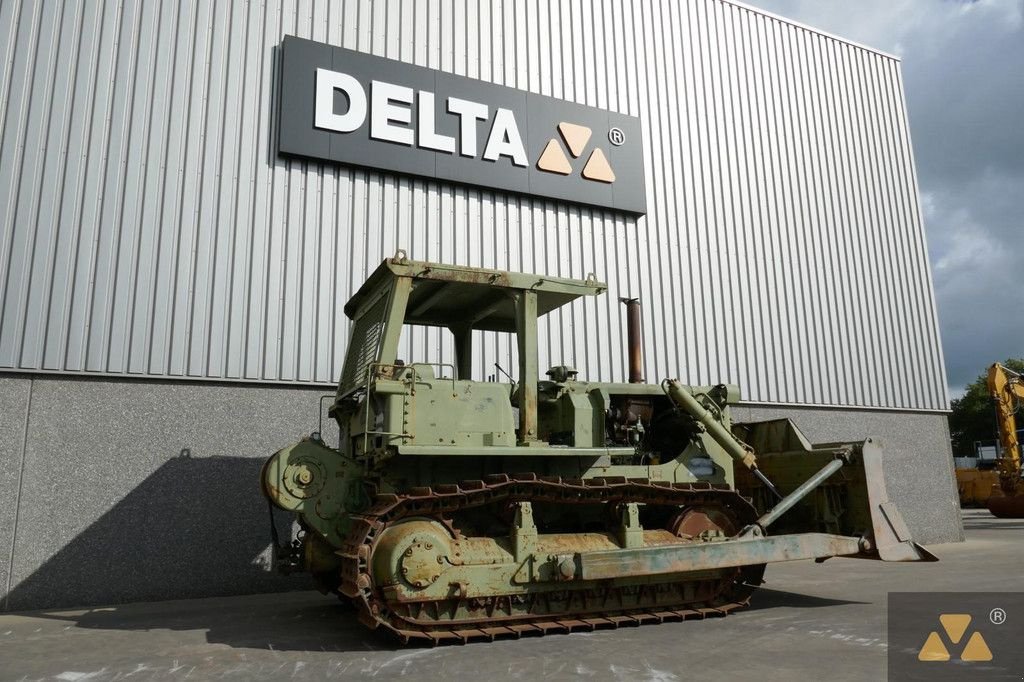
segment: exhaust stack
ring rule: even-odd
[[[627,340],[629,371],[628,379],[629,383],[645,383],[641,329],[641,306],[638,298],[621,298],[620,300],[627,308]]]

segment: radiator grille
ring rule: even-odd
[[[375,304],[354,322],[341,379],[339,391],[343,394],[363,385],[368,365],[377,360],[384,327],[384,319],[387,309],[388,296],[381,296]]]

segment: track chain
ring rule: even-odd
[[[748,603],[750,595],[759,583],[764,565],[739,569],[728,578],[696,580],[649,586],[640,586],[627,595],[625,587],[582,587],[564,590],[565,610],[559,614],[550,614],[552,595],[532,595],[524,616],[512,614],[512,601],[523,597],[496,596],[473,604],[481,614],[478,619],[445,620],[444,615],[454,613],[456,604],[438,603],[412,617],[407,606],[389,605],[374,586],[369,561],[375,540],[386,527],[408,516],[426,516],[440,519],[451,513],[498,502],[554,502],[562,504],[622,503],[629,502],[682,507],[715,506],[731,512],[741,527],[756,519],[756,513],[749,501],[730,488],[704,482],[685,484],[621,478],[569,479],[522,474],[511,476],[499,473],[480,480],[429,487],[415,487],[402,494],[378,494],[369,510],[354,516],[350,532],[339,553],[342,560],[340,593],[351,599],[359,611],[359,619],[371,629],[384,628],[405,643],[413,640],[428,644],[451,643],[597,629],[724,615]],[[545,613],[533,615],[534,599],[544,599]],[[676,603],[665,603],[665,588],[677,590]],[[660,586],[663,594],[651,596]],[[636,608],[646,600],[652,605]],[[508,618],[494,616],[508,611]]]

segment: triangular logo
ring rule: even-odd
[[[917,656],[920,661],[950,661],[950,654],[942,642],[938,633],[933,631],[929,635],[924,645]]]
[[[972,617],[968,614],[942,614],[939,619],[942,625],[951,642],[954,644],[958,644],[970,623]]]
[[[558,125],[558,129],[566,143],[570,152],[574,158],[578,158],[582,153],[591,136],[592,132],[590,128],[561,121]]]
[[[961,660],[971,662],[978,662],[991,661],[993,657],[992,653],[980,632],[975,631],[971,636],[961,655]]]
[[[958,659],[965,662],[983,662],[993,660],[993,655],[981,633],[975,630],[971,635]],[[952,644],[957,644],[961,641],[971,622],[972,618],[970,614],[940,614],[939,619],[944,631]],[[949,661],[951,657],[938,632],[932,630],[917,656],[920,661]]]
[[[600,148],[596,148],[591,154],[589,159],[582,172],[583,177],[588,179],[607,183],[611,183],[615,181],[615,176],[604,154]]]
[[[537,163],[538,169],[549,172],[558,174],[567,175],[571,173],[572,169],[567,159],[556,139],[551,139],[546,146]]]
[[[557,138],[551,138],[545,146],[536,165],[539,170],[562,175],[570,175],[573,171],[570,162]],[[592,136],[592,130],[588,127],[561,121],[557,127],[560,135],[573,158],[580,158]],[[590,154],[581,174],[584,179],[605,183],[613,183],[616,178],[604,153],[600,148],[596,148]]]

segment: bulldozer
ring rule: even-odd
[[[994,363],[989,369],[987,375],[987,385],[995,406],[997,427],[1002,448],[997,464],[998,470],[998,483],[992,485],[991,493],[986,502],[988,509],[994,516],[1002,518],[1024,518],[1024,481],[1022,477],[1021,446],[1017,436],[1016,413],[1024,400],[1024,376],[998,363]]]
[[[361,623],[410,643],[443,644],[609,628],[724,615],[747,604],[771,562],[852,557],[891,561],[935,561],[935,557],[915,542],[885,487],[882,444],[876,440],[811,444],[789,419],[736,424],[729,415],[741,394],[735,385],[690,386],[670,377],[658,384],[644,383],[639,301],[626,298],[629,382],[587,382],[569,365],[552,366],[540,379],[538,320],[579,298],[604,294],[608,287],[592,275],[582,280],[416,261],[401,251],[382,262],[346,304],[351,334],[337,391],[327,413],[339,424],[339,446],[331,447],[316,433],[273,454],[261,469],[261,487],[270,503],[275,562],[279,570],[309,572],[320,590],[353,602]],[[506,381],[472,381],[475,331],[514,335],[518,366]],[[404,326],[446,328],[453,335],[454,363],[407,362],[397,357]],[[293,513],[293,535],[281,540],[273,520],[275,508]]]

